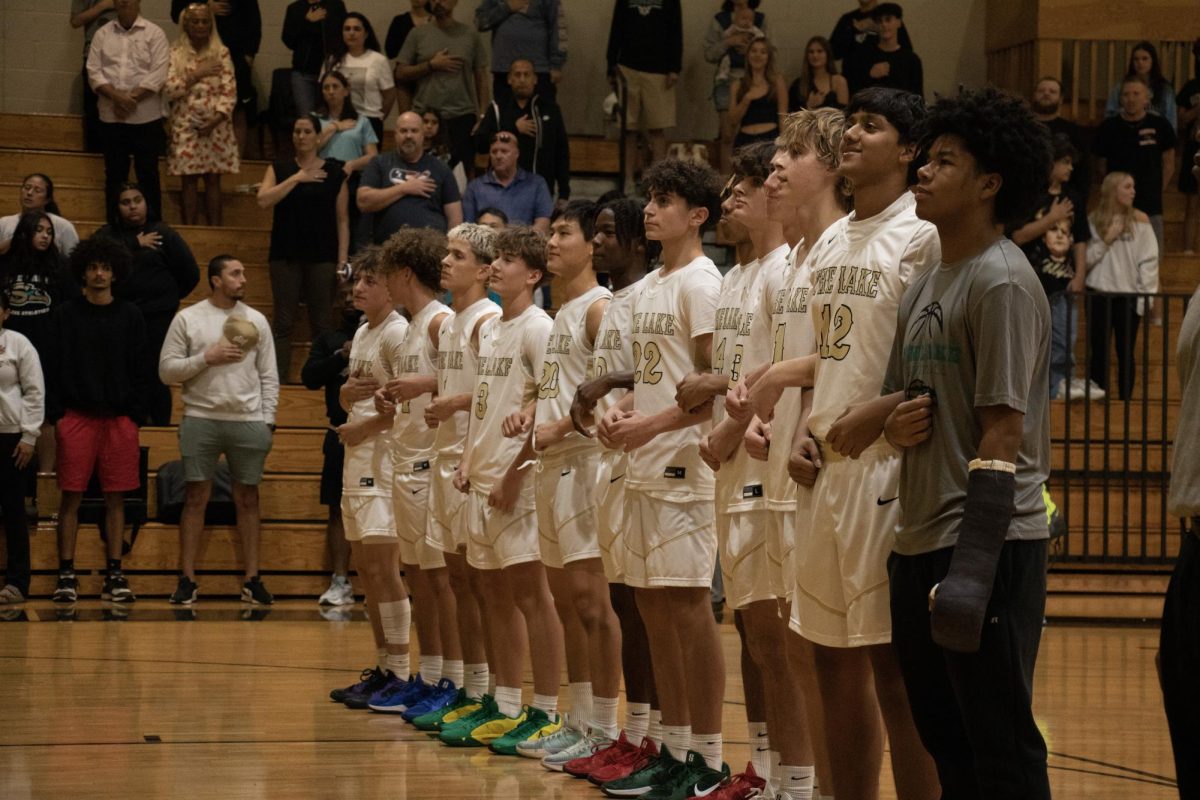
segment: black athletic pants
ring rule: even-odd
[[[987,609],[980,650],[970,655],[947,651],[932,641],[928,597],[931,588],[947,575],[953,551],[952,547],[911,557],[892,554],[889,560],[893,645],[901,667],[915,723],[923,743],[936,762],[944,800],[1050,800],[1046,749],[1032,712],[1032,680],[1043,621],[1046,591],[1047,541],[1007,542],[1002,549],[993,590]]]
[[[5,531],[7,559],[6,582],[15,586],[24,596],[28,596],[30,579],[30,545],[25,506],[25,491],[26,477],[33,467],[19,472],[13,461],[13,453],[21,439],[21,433],[5,433],[0,435],[0,507]]]
[[[1115,347],[1118,371],[1118,397],[1123,400],[1130,399],[1135,381],[1135,349],[1141,318],[1137,313],[1137,297],[1128,295],[1100,294],[1089,294],[1087,326],[1091,345],[1089,377],[1105,390],[1109,391],[1109,373],[1112,349],[1110,345],[1115,335]]]
[[[1182,537],[1180,552],[1168,587],[1163,613],[1160,636],[1159,669],[1164,704],[1175,760],[1179,794],[1182,799],[1200,796],[1200,721],[1200,585],[1200,518],[1192,518],[1191,532]]]

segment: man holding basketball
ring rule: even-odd
[[[224,453],[232,476],[238,531],[246,564],[242,601],[267,605],[274,601],[258,577],[258,550],[260,519],[258,486],[272,441],[280,385],[269,323],[262,314],[244,304],[246,277],[244,265],[231,255],[218,255],[210,261],[207,272],[211,291],[210,298],[181,310],[171,323],[160,356],[159,377],[166,384],[182,384],[183,416],[179,429],[180,448],[186,485],[185,503],[180,523],[181,542],[179,582],[169,601],[187,606],[196,600],[195,559],[217,461]]]

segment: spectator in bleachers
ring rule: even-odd
[[[814,36],[807,43],[800,76],[790,85],[788,92],[788,110],[793,113],[806,108],[810,110],[826,107],[841,109],[849,102],[849,88],[845,77],[838,73],[834,61],[832,48],[828,40],[820,36]]]
[[[237,98],[232,120],[234,133],[240,153],[244,151],[246,138],[247,121],[255,118],[257,111],[257,92],[254,85],[252,70],[254,60],[261,44],[262,32],[262,21],[258,0],[209,0],[207,5],[215,19],[215,25],[221,41],[228,48],[235,77]],[[178,22],[182,11],[196,0],[171,0],[171,20]]]
[[[436,157],[449,165],[452,159],[447,132],[441,123],[440,117],[436,112],[427,110],[421,115],[425,152]],[[465,188],[465,181],[460,188]]]
[[[505,130],[493,135],[489,151],[489,169],[469,183],[463,197],[463,214],[467,222],[478,222],[479,210],[491,207],[502,209],[512,224],[528,225],[543,234],[548,234],[551,214],[555,207],[545,181],[537,174],[525,171],[518,163],[519,154],[516,135]]]
[[[1183,142],[1183,165],[1179,179],[1179,189],[1186,199],[1184,222],[1184,252],[1189,255],[1194,254],[1200,241],[1200,185],[1190,167],[1200,150],[1200,39],[1196,39],[1192,49],[1195,65],[1192,78],[1180,90],[1177,98],[1179,134]]]
[[[270,327],[262,314],[244,304],[246,280],[245,266],[231,255],[219,255],[210,260],[207,271],[211,297],[179,311],[172,323],[160,355],[159,377],[166,384],[181,383],[184,414],[179,428],[180,450],[186,486],[185,503],[180,522],[180,579],[169,601],[190,606],[199,594],[195,579],[196,557],[212,482],[220,455],[225,455],[233,481],[232,491],[245,570],[242,601],[267,605],[274,601],[258,575],[260,528],[259,491],[265,460],[271,448],[279,394],[279,382]]]
[[[752,42],[747,52],[745,75],[735,84],[729,114],[732,127],[737,131],[733,143],[735,149],[761,141],[773,141],[778,134],[780,121],[787,113],[787,88],[783,77],[776,67],[774,48],[766,38],[760,38]]]
[[[361,215],[354,200],[365,167],[379,152],[379,139],[370,120],[359,114],[350,98],[350,81],[341,72],[333,71],[321,78],[322,100],[316,112],[320,127],[318,140],[320,157],[340,160],[346,173],[348,196],[348,215],[350,230],[349,254],[370,242],[370,215]]]
[[[475,12],[475,25],[480,32],[491,31],[491,68],[493,76],[493,97],[498,100],[507,98],[512,92],[507,78],[510,65],[517,59],[529,61],[536,75],[537,94],[552,102],[556,100],[556,85],[560,81],[567,58],[566,42],[560,38],[562,7],[562,0],[481,0]]]
[[[294,158],[276,160],[267,168],[257,194],[259,207],[273,209],[269,262],[274,309],[274,350],[279,378],[286,382],[291,360],[291,338],[299,305],[302,300],[307,310],[312,335],[317,336],[332,329],[332,302],[337,265],[347,263],[350,237],[347,178],[342,161],[321,158],[317,152],[318,136],[313,118],[299,118],[293,124]]]
[[[141,0],[113,0],[118,16],[95,33],[87,60],[88,79],[99,98],[100,117],[104,159],[104,186],[109,220],[115,218],[118,188],[129,179],[129,161],[133,160],[133,169],[155,214],[162,214],[162,190],[158,178],[158,157],[163,153],[163,100],[161,94],[170,61],[170,46],[162,29],[141,15]]]
[[[320,485],[320,503],[328,508],[329,516],[326,531],[326,541],[332,570],[330,586],[319,598],[319,604],[337,606],[354,604],[353,590],[348,575],[350,543],[345,539],[341,507],[344,447],[335,429],[346,423],[348,416],[340,404],[339,393],[348,376],[349,356],[353,336],[360,324],[362,315],[353,305],[353,283],[349,280],[342,280],[338,292],[340,317],[340,326],[313,338],[309,356],[301,371],[302,383],[310,390],[323,389],[327,416],[329,423],[322,446],[323,460]]]
[[[0,217],[0,255],[8,252],[18,223],[23,214],[30,211],[41,211],[47,214],[53,225],[55,243],[62,255],[67,256],[80,240],[73,224],[60,215],[60,210],[54,198],[54,189],[52,180],[44,173],[32,173],[23,179],[19,196],[20,212]]]
[[[7,326],[25,335],[39,352],[43,352],[49,340],[51,316],[58,306],[79,293],[78,286],[68,273],[66,259],[55,245],[56,231],[51,218],[46,212],[34,210],[22,214],[13,234],[10,247],[0,260],[0,284],[10,291],[11,316]]]
[[[532,61],[518,58],[511,64],[507,78],[511,91],[508,96],[494,100],[480,123],[476,136],[476,145],[479,152],[487,152],[495,134],[500,131],[507,131],[516,135],[519,148],[519,164],[525,170],[541,176],[560,207],[564,206],[570,197],[570,153],[569,140],[560,108],[552,98],[538,93]]]
[[[70,269],[84,293],[63,304],[53,317],[51,343],[46,357],[47,421],[55,423],[57,443],[57,481],[61,491],[58,519],[59,573],[53,599],[57,602],[74,602],[79,595],[74,563],[80,502],[94,474],[98,479],[106,507],[107,568],[101,598],[117,602],[132,602],[135,598],[121,569],[124,523],[124,493],[140,488],[138,426],[144,421],[147,375],[144,368],[146,332],[143,316],[133,304],[113,296],[114,285],[128,279],[132,256],[124,246],[106,237],[93,237],[81,243],[71,254]]]
[[[197,3],[188,6],[180,17],[181,34],[172,47],[164,95],[170,103],[169,125],[170,137],[167,164],[169,174],[181,176],[182,223],[188,225],[199,224],[198,185],[202,176],[205,184],[205,217],[210,226],[222,225],[221,173],[237,173],[240,169],[239,151],[231,120],[237,104],[237,90],[232,59],[214,27],[212,15],[207,5]]]
[[[429,23],[432,18],[428,8],[428,0],[411,0],[412,7],[410,11],[397,15],[391,21],[385,40],[384,51],[389,60],[394,61],[398,56],[409,33],[415,28]],[[397,82],[397,111],[402,113],[411,109],[416,87],[415,82]]]
[[[877,44],[879,37],[879,21],[873,17],[872,12],[878,4],[878,0],[858,0],[858,8],[843,14],[839,19],[830,37],[830,42],[834,59],[843,61],[843,72],[847,66],[845,62],[859,46]],[[905,26],[901,25],[898,34],[898,42],[902,48],[912,50],[912,44]]]
[[[358,12],[349,12],[342,23],[342,37],[327,59],[323,74],[336,71],[348,79],[354,108],[371,123],[377,141],[382,141],[384,121],[395,102],[396,91],[392,68],[388,60],[382,53],[374,30],[366,16]]]
[[[1174,166],[1176,138],[1174,122],[1149,112],[1150,89],[1141,77],[1127,77],[1122,84],[1120,114],[1104,120],[1097,130],[1095,148],[1101,174],[1116,170],[1132,175],[1137,188],[1133,206],[1148,215],[1160,252],[1164,250],[1163,207],[1163,188],[1169,182]]]
[[[751,42],[756,38],[766,35],[766,15],[757,10],[761,0],[724,0],[710,23],[704,42],[704,57],[707,62],[717,65],[713,80],[712,99],[719,118],[719,163],[722,169],[729,164],[732,156],[732,143],[736,130],[730,124],[728,113],[730,106],[731,88],[745,73],[745,56]]]
[[[131,273],[114,287],[115,297],[131,302],[141,310],[145,322],[147,344],[143,365],[147,375],[145,383],[148,393],[145,404],[148,424],[162,426],[170,425],[172,402],[170,390],[158,378],[158,356],[168,329],[182,299],[188,296],[199,282],[199,269],[191,249],[181,236],[167,224],[150,216],[144,195],[137,183],[126,183],[118,196],[117,223],[104,226],[95,234],[121,242],[132,255]]]
[[[923,96],[923,68],[921,60],[910,47],[905,48],[898,36],[903,29],[903,9],[898,3],[886,2],[877,5],[869,11],[878,28],[878,37],[873,40],[869,38],[857,47],[843,62],[843,70],[846,76],[851,94],[865,88],[880,87],[900,89]]]
[[[281,37],[286,47],[292,51],[291,86],[294,105],[298,116],[308,116],[316,109],[318,95],[318,79],[325,60],[337,47],[342,35],[342,24],[347,12],[344,0],[294,0],[286,8]]]
[[[1135,376],[1135,347],[1141,315],[1153,313],[1151,299],[1135,296],[1159,292],[1159,252],[1148,215],[1135,208],[1136,178],[1128,173],[1114,171],[1105,176],[1101,189],[1099,203],[1089,218],[1091,240],[1087,246],[1088,330],[1091,346],[1090,379],[1103,390],[1109,391],[1110,343],[1115,335],[1118,372],[1118,392],[1121,400],[1131,400]]]
[[[442,126],[446,128],[452,155],[451,167],[461,163],[468,178],[474,176],[474,150],[472,135],[485,111],[488,101],[487,75],[488,71],[482,39],[473,28],[454,19],[453,14],[458,0],[429,0],[434,23],[415,28],[406,39],[397,60],[396,80],[401,81],[416,81],[418,86],[412,108],[419,114],[431,109],[440,116]]]
[[[1082,385],[1073,381],[1074,349],[1078,326],[1078,313],[1073,310],[1074,296],[1084,293],[1087,268],[1087,247],[1090,237],[1085,201],[1070,187],[1069,180],[1079,155],[1065,135],[1055,133],[1052,138],[1053,161],[1047,190],[1043,194],[1033,216],[1011,230],[1011,238],[1023,251],[1037,274],[1048,299],[1051,311],[1050,398],[1083,398],[1086,393]]]
[[[492,207],[488,207],[479,211],[477,215],[476,223],[497,230],[502,230],[508,226],[509,222],[507,214],[500,208]]]
[[[70,23],[72,28],[84,28],[84,38],[82,58],[83,96],[83,127],[85,147],[89,152],[101,152],[100,121],[98,109],[98,98],[89,82],[86,64],[93,36],[97,30],[112,20],[115,16],[113,0],[72,0]]]
[[[365,171],[356,198],[360,211],[373,214],[373,243],[380,244],[402,226],[429,227],[444,231],[462,222],[463,210],[460,193],[450,168],[443,162],[425,151],[422,118],[416,113],[411,111],[398,115],[394,129],[395,150],[381,154],[371,161]]]
[[[637,144],[638,129],[646,129],[652,155],[649,163],[660,161],[666,154],[665,130],[676,125],[676,86],[682,66],[683,42],[681,0],[660,0],[651,4],[632,0],[615,0],[606,53],[607,71],[613,90],[622,96],[629,131],[624,144],[626,155],[626,173],[624,177],[627,193],[631,193],[633,180],[641,171],[641,151]]]
[[[1073,121],[1063,118],[1060,113],[1062,101],[1062,85],[1058,78],[1047,76],[1039,79],[1030,102],[1031,108],[1036,118],[1050,129],[1052,135],[1062,134],[1068,138],[1077,153],[1068,185],[1086,202],[1090,194],[1090,167],[1088,157],[1090,147],[1081,127]]]
[[[1177,109],[1175,91],[1172,85],[1164,76],[1156,48],[1149,41],[1140,41],[1132,49],[1127,69],[1122,81],[1112,87],[1105,108],[1106,117],[1116,116],[1124,111],[1123,96],[1124,81],[1129,78],[1138,78],[1144,82],[1150,91],[1148,110],[1162,117],[1173,125],[1177,117]]]
[[[30,545],[24,497],[24,490],[29,481],[35,447],[43,424],[45,395],[43,374],[38,354],[28,339],[18,332],[6,329],[4,324],[10,313],[9,289],[0,285],[0,510],[6,538],[6,557],[5,580],[0,591],[0,605],[22,603],[29,592],[30,572]]]

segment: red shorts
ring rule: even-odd
[[[61,491],[82,492],[86,490],[94,472],[98,473],[101,492],[123,492],[139,489],[139,441],[137,425],[127,416],[112,417],[92,416],[68,410],[57,425],[57,480]]]

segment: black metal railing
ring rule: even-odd
[[[1065,534],[1055,541],[1051,558],[1058,563],[1133,565],[1163,565],[1172,564],[1178,551],[1182,521],[1167,514],[1167,500],[1173,443],[1181,400],[1175,357],[1179,331],[1190,295],[1174,293],[1123,295],[1090,293],[1073,299],[1066,306],[1067,320],[1078,322],[1079,338],[1072,352],[1084,354],[1072,373],[1086,383],[1076,388],[1077,399],[1062,398],[1051,403],[1052,459],[1050,491],[1064,523]]]

